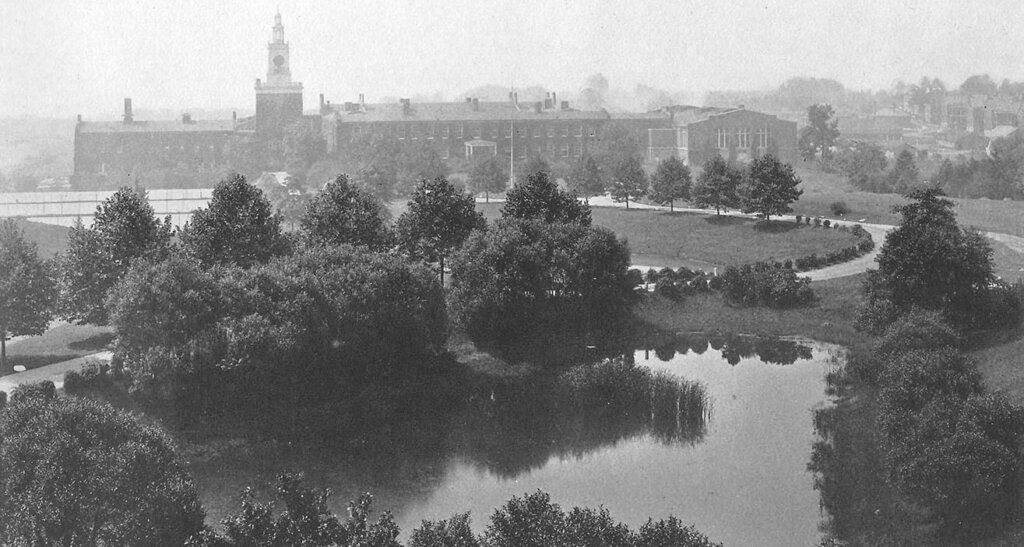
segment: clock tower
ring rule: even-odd
[[[281,21],[281,13],[276,13],[272,32],[272,40],[268,45],[268,64],[266,81],[256,80],[255,88],[256,94],[256,119],[258,128],[262,130],[280,129],[302,117],[302,84],[291,80],[289,43],[284,40],[284,28]]]

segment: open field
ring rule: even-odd
[[[8,343],[7,349],[8,367],[19,365],[31,369],[95,353],[105,350],[115,335],[112,328],[87,325],[59,324],[46,331],[43,335],[26,337],[17,341]]]
[[[676,267],[683,266],[708,270],[774,258],[778,260],[793,259],[814,253],[821,254],[854,244],[857,240],[847,233],[785,222],[773,222],[766,227],[744,218],[634,209],[595,207],[591,209],[594,225],[605,227],[628,240],[633,264]],[[478,204],[477,208],[490,220],[498,219],[502,204]]]
[[[863,218],[869,223],[899,224],[900,217],[891,211],[894,206],[905,204],[907,200],[898,194],[878,194],[860,191],[852,187],[845,176],[813,170],[798,168],[797,173],[803,181],[802,188],[805,192],[793,206],[795,214],[830,216],[829,205],[837,201],[844,201],[851,210],[847,218],[855,220]],[[966,199],[952,198],[959,223],[983,230],[1024,236],[1024,201],[1003,201],[980,199]]]

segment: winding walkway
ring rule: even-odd
[[[85,362],[92,360],[98,360],[109,361],[112,355],[110,351],[104,351],[53,364],[43,366],[22,372],[10,374],[5,376],[0,376],[0,391],[9,393],[16,387],[22,384],[51,380],[58,389],[63,387],[65,373],[72,370],[76,371],[80,369]]]

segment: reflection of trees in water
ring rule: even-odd
[[[740,360],[755,357],[768,364],[789,365],[800,359],[812,359],[811,347],[796,341],[768,337],[725,334],[683,333],[679,334],[663,333],[653,333],[641,338],[636,349],[653,350],[658,359],[664,362],[671,361],[677,354],[684,355],[690,352],[699,355],[710,349],[721,352],[722,358],[732,365],[738,364]]]
[[[482,395],[472,400],[453,436],[454,448],[479,466],[504,478],[510,478],[544,466],[552,456],[577,458],[596,450],[645,435],[667,444],[700,442],[704,434],[709,405],[703,386],[636,366],[622,358],[593,365],[581,365],[552,378],[498,382],[483,387]]]

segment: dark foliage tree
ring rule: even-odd
[[[446,258],[466,240],[474,229],[482,229],[487,226],[483,215],[475,210],[475,201],[472,195],[459,193],[449,181],[443,177],[421,180],[414,191],[406,212],[401,215],[396,224],[396,234],[400,248],[412,258],[439,264],[442,280]]]
[[[344,398],[339,393],[358,395],[360,386],[412,373],[442,346],[447,326],[443,292],[434,274],[426,267],[409,264],[400,257],[348,246],[299,248],[296,252],[247,269],[232,265],[207,270],[190,260],[178,258],[154,264],[138,263],[109,299],[111,321],[119,333],[115,357],[121,361],[137,395],[146,400],[173,402],[191,411],[209,407],[215,411],[236,388],[240,403],[251,404],[260,395],[296,402],[314,402],[320,397]],[[292,379],[288,383],[274,382],[272,378],[283,374]]]
[[[489,203],[489,193],[506,191],[509,179],[509,175],[506,167],[508,163],[506,157],[498,155],[494,155],[474,161],[469,177],[468,184],[474,193],[485,193],[485,200]]]
[[[764,155],[753,160],[750,165],[746,184],[742,191],[741,205],[743,213],[755,213],[765,220],[770,220],[771,215],[780,215],[792,211],[791,204],[800,198],[803,191],[797,188],[802,183],[790,165],[783,163],[771,155]]]
[[[106,324],[107,318],[103,304],[107,293],[127,271],[133,260],[141,258],[161,259],[169,253],[171,233],[170,219],[158,220],[144,193],[139,193],[130,188],[122,188],[98,206],[91,228],[87,229],[79,223],[70,230],[68,237],[68,250],[59,260],[60,278],[59,312],[67,319],[81,323]]]
[[[372,497],[365,493],[349,504],[349,518],[344,523],[329,510],[327,502],[331,491],[313,489],[303,486],[301,476],[285,473],[278,477],[277,495],[284,503],[284,510],[275,516],[273,504],[255,502],[251,489],[246,489],[242,495],[242,509],[240,513],[226,517],[222,522],[226,535],[220,536],[208,531],[196,536],[188,543],[188,547],[267,547],[290,546],[317,547],[402,547],[397,540],[399,530],[390,513],[386,512],[374,522],[369,519]]]
[[[887,174],[889,190],[901,194],[905,194],[913,190],[918,186],[919,178],[919,174],[913,154],[905,149],[897,157],[893,169]]]
[[[825,160],[831,157],[831,149],[839,135],[837,127],[838,121],[834,116],[834,112],[830,104],[812,104],[808,109],[808,124],[801,132],[798,145],[802,157],[806,160],[812,160],[818,158]]]
[[[739,188],[743,177],[741,172],[729,164],[720,156],[716,155],[705,163],[701,172],[691,190],[691,201],[699,208],[714,208],[717,214],[740,205]]]
[[[380,201],[373,196],[353,186],[346,175],[339,175],[335,180],[325,185],[323,189],[309,204],[300,222],[303,239],[310,245],[335,245],[348,244],[367,247],[374,250],[383,250],[392,244],[393,238],[389,227],[386,222],[386,212]]]
[[[978,307],[994,278],[991,247],[982,235],[972,230],[962,228],[957,224],[951,201],[942,198],[943,193],[935,188],[913,191],[907,196],[913,202],[896,208],[903,218],[900,226],[889,233],[877,259],[880,269],[869,272],[864,288],[870,306],[884,302],[899,313],[903,313],[914,307],[941,311],[950,323],[959,328],[977,327],[977,318],[984,313]]]
[[[591,222],[591,212],[589,207],[578,200],[576,195],[560,190],[555,182],[550,179],[547,173],[540,171],[531,175],[525,182],[507,191],[505,203],[501,211],[503,219],[531,219],[549,223],[570,223],[589,226]]]
[[[563,335],[584,336],[619,317],[631,301],[633,284],[628,275],[629,253],[626,244],[607,230],[575,224],[550,224],[534,220],[501,220],[486,232],[475,232],[452,260],[452,285],[449,301],[454,320],[482,344],[490,344],[501,350],[513,351],[525,342],[538,346],[545,340]]]
[[[22,386],[15,390],[8,405],[0,412],[0,543],[7,545],[180,545],[203,528],[204,512],[187,471],[172,449],[171,441],[156,428],[139,423],[135,418],[106,404],[73,397],[57,397],[50,382],[45,390]]]
[[[588,154],[580,157],[577,161],[573,163],[567,176],[566,180],[568,187],[578,195],[583,197],[589,205],[589,197],[600,195],[605,192],[606,183],[604,175],[598,163],[591,155]]]
[[[448,177],[450,169],[437,150],[427,142],[417,146],[403,148],[398,158],[397,179],[398,183],[397,194],[405,196],[409,194],[421,180],[433,180],[440,177]]]
[[[651,187],[650,198],[656,203],[663,205],[667,202],[670,206],[670,211],[674,209],[674,201],[678,199],[686,199],[690,198],[691,174],[689,169],[678,157],[672,156],[661,161],[651,179]]]
[[[38,257],[36,244],[26,239],[23,232],[14,219],[1,219],[0,224],[0,262],[3,266],[0,270],[0,374],[8,372],[6,356],[6,342],[10,336],[43,334],[53,314],[55,302],[55,285],[49,264]]]
[[[271,206],[260,190],[247,182],[243,176],[235,174],[217,184],[208,207],[194,212],[189,222],[181,229],[179,236],[185,252],[205,265],[224,264],[235,264],[245,267],[268,261],[272,257],[286,251],[287,243],[282,234],[280,217],[272,213]]]
[[[612,197],[616,202],[625,202],[628,210],[630,199],[636,200],[646,195],[647,191],[647,176],[638,157],[629,156],[614,166],[609,184],[609,190]]]
[[[603,172],[613,176],[618,167],[625,164],[629,159],[634,159],[640,162],[643,156],[641,143],[642,139],[636,130],[621,122],[613,122],[602,125],[596,136],[596,140],[588,145],[588,151],[594,158]]]

